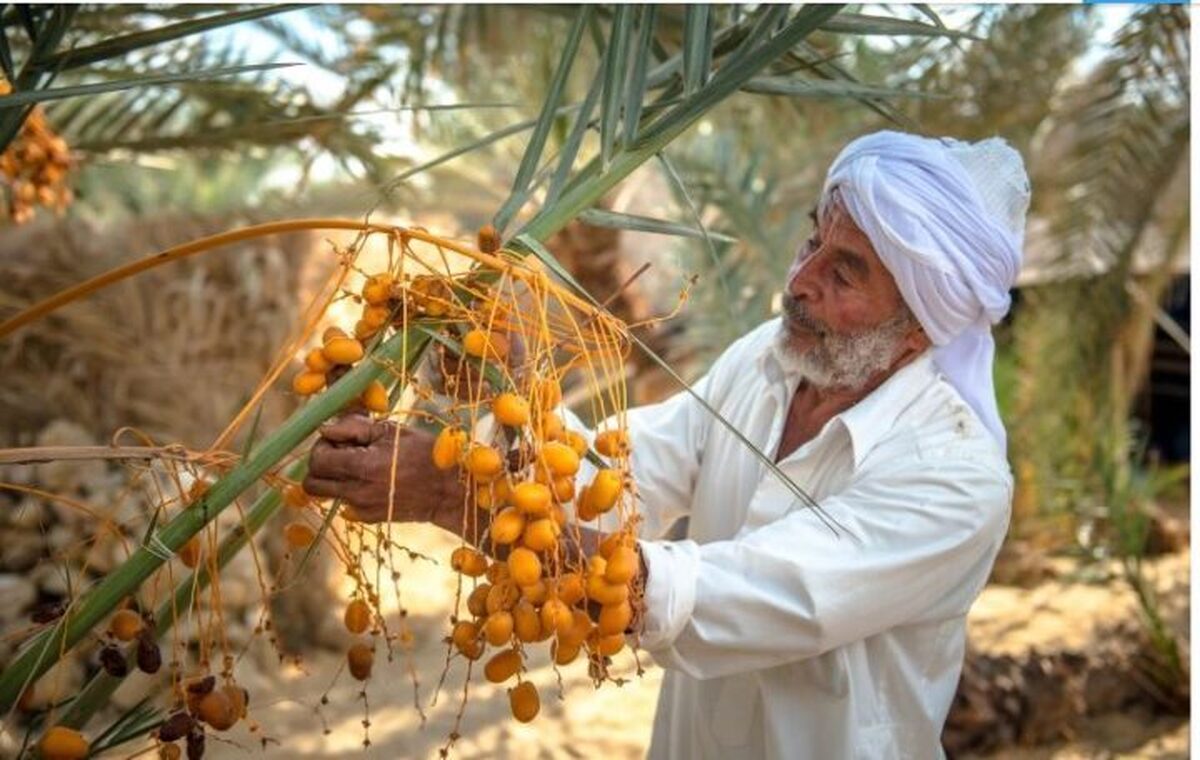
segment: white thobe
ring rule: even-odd
[[[642,645],[665,670],[649,755],[653,758],[933,758],[942,755],[939,736],[957,685],[965,648],[965,616],[986,580],[1007,528],[1013,483],[1005,454],[953,388],[938,374],[927,351],[850,408],[832,418],[817,435],[779,462],[780,469],[842,527],[831,530],[688,393],[627,412],[633,469],[644,517],[641,535],[648,576]],[[772,319],[731,346],[694,388],[757,447],[774,456],[798,377],[789,375],[775,353],[780,321]],[[668,530],[681,518],[687,518],[686,538],[667,541]]]

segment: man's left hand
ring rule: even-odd
[[[456,531],[461,522],[463,492],[456,473],[439,471],[433,464],[431,452],[435,436],[425,431],[373,420],[363,415],[349,414],[325,424],[310,455],[309,472],[303,483],[305,492],[319,497],[340,498],[354,507],[351,518],[365,522],[429,522]]]

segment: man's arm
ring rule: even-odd
[[[647,572],[645,632],[641,643],[661,665],[680,669],[699,679],[758,670],[809,658],[901,625],[947,619],[965,614],[986,580],[1006,528],[1011,497],[1010,480],[994,467],[963,460],[921,464],[919,468],[877,473],[820,504],[825,511],[847,529],[836,536],[810,510],[801,509],[736,539],[698,545],[693,541],[641,542]]]
[[[361,415],[345,415],[321,427],[321,437],[311,451],[309,473],[303,484],[305,491],[317,497],[341,498],[348,502],[349,517],[360,522],[425,522],[433,524],[485,549],[492,548],[486,537],[489,513],[469,508],[465,489],[456,470],[444,471],[437,469],[432,462],[434,435],[423,430],[375,421]],[[596,530],[583,526],[567,531],[568,540],[562,543],[568,554],[568,564],[582,564],[597,551],[602,535]]]
[[[432,463],[433,435],[425,431],[372,420],[362,415],[347,415],[325,425],[311,453],[309,474],[303,484],[305,491],[315,496],[346,499],[349,518],[363,522],[428,522],[459,536],[499,559],[505,559],[510,548],[487,541],[490,513],[470,507],[457,472],[438,470]],[[597,554],[603,534],[585,526],[571,526],[561,544],[568,567],[585,567],[589,558]],[[635,590],[645,587],[645,565],[639,561],[638,574],[631,583]],[[635,626],[642,616],[642,610],[634,609]]]

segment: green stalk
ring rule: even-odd
[[[272,489],[260,497],[247,512],[242,523],[221,541],[214,559],[218,572],[246,546],[258,530],[279,511],[282,501],[279,489]],[[104,706],[125,679],[112,676],[101,669],[88,683],[66,708],[57,724],[81,730],[97,710]],[[212,579],[211,566],[207,563],[177,583],[173,596],[160,604],[155,613],[156,639],[164,637],[177,621],[177,614],[190,610],[197,594],[207,588]],[[284,473],[291,480],[301,480],[307,473],[307,460],[302,460],[293,464]]]
[[[722,66],[705,86],[643,129],[641,137],[627,149],[615,154],[606,169],[600,157],[593,159],[580,173],[583,181],[568,186],[555,204],[543,210],[512,236],[526,235],[537,240],[544,240],[592,205],[610,189],[651,158],[714,107],[736,91],[770,63],[793,47],[841,10],[841,5],[806,6],[779,32],[766,41],[757,49]]]
[[[409,336],[403,331],[389,339],[370,357],[362,362],[320,396],[296,412],[253,453],[216,482],[204,497],[174,518],[152,538],[157,547],[153,550],[143,547],[88,592],[52,627],[35,637],[0,675],[0,713],[8,711],[27,685],[45,673],[62,654],[77,643],[164,563],[163,552],[173,554],[326,421],[359,396],[369,383],[385,371],[384,362],[409,361],[420,355],[429,339],[421,335]]]

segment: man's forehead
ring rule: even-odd
[[[872,244],[866,234],[858,227],[835,188],[822,199],[818,207],[810,214],[824,237],[837,237],[845,242],[855,243],[852,250],[865,254],[875,255]]]
[[[860,270],[861,276],[868,277],[868,273],[873,272],[886,283],[886,288],[895,293],[896,299],[901,297],[892,274],[877,253],[869,238],[854,221],[838,191],[834,188],[822,198],[818,206],[810,213],[822,240],[849,257],[858,260],[850,263]]]
[[[817,208],[817,215],[823,222],[831,217],[846,214],[846,207],[839,188],[833,187],[821,195],[818,201]]]

